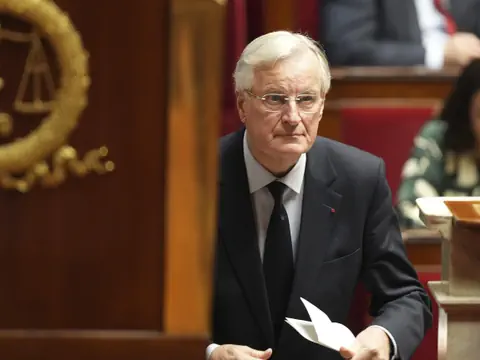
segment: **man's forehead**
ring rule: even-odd
[[[303,52],[284,59],[279,59],[274,62],[262,65],[257,68],[258,71],[291,71],[297,69],[303,71],[307,71],[312,68],[318,68],[319,65],[318,60],[312,52]]]
[[[272,79],[282,80],[302,79],[314,77],[318,79],[320,67],[318,60],[312,52],[306,52],[286,59],[282,59],[270,64],[266,64],[255,69],[254,74],[255,78],[259,80],[267,78]]]
[[[279,66],[278,65],[268,68],[258,69],[255,71],[254,78],[254,85],[262,87],[270,85],[275,85],[286,86],[291,85],[320,86],[321,82],[319,69],[312,66],[296,66],[293,64],[283,64]]]

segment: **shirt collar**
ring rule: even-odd
[[[253,156],[248,146],[247,137],[247,132],[245,131],[243,139],[243,146],[244,158],[249,185],[250,193],[252,194],[276,180],[280,181],[296,193],[300,194],[302,188],[306,165],[306,153],[302,154],[293,168],[282,178],[278,179],[261,165]]]

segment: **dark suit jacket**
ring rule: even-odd
[[[359,65],[398,66],[425,65],[425,51],[422,44],[420,28],[414,0],[321,0],[320,13],[320,38],[324,46],[330,62],[333,66],[348,65]],[[450,0],[450,12],[456,23],[458,31],[473,33],[480,37],[480,0]]]
[[[383,162],[374,156],[325,138],[318,138],[307,155],[302,215],[293,288],[287,313],[288,317],[310,320],[299,297],[304,297],[325,312],[332,321],[345,323],[356,285],[361,280],[372,294],[371,312],[375,317],[374,323],[387,328],[396,340],[402,359],[408,359],[422,339],[426,330],[432,324],[428,298],[406,256],[396,218],[392,208],[390,192],[385,179]],[[215,272],[212,341],[218,344],[240,344],[262,350],[273,346],[273,336],[252,207],[243,155],[243,130],[221,138],[221,170],[218,229]],[[337,353],[305,340],[285,323],[273,358],[277,360],[326,360],[341,359]]]

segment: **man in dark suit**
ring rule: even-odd
[[[281,31],[262,35],[247,46],[237,64],[235,76],[238,111],[246,128],[220,139],[220,175],[218,233],[215,270],[212,343],[207,350],[207,358],[214,360],[274,359],[279,360],[388,359],[392,358],[409,359],[432,321],[427,295],[406,255],[385,176],[385,167],[381,159],[340,143],[317,136],[318,126],[322,116],[325,96],[330,86],[330,72],[324,55],[315,43],[302,35]],[[374,317],[372,324],[360,333],[353,344],[336,352],[305,340],[285,322],[285,317],[310,320],[299,297],[304,298],[325,312],[332,321],[345,323],[356,286],[361,281],[372,294],[371,312]]]
[[[331,64],[335,66],[405,66],[422,65],[434,69],[439,69],[447,65],[464,66],[474,59],[480,57],[480,0],[322,0],[320,15],[320,37],[324,45]]]

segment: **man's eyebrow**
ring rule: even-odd
[[[275,93],[283,94],[285,93],[285,89],[280,88],[282,87],[276,86],[267,86],[264,91],[266,92]]]
[[[282,86],[281,85],[277,85],[271,84],[272,85],[267,85],[264,89],[263,93],[265,94],[269,93],[274,94],[287,94],[288,90]],[[297,92],[297,96],[298,95],[306,94],[313,95],[321,93],[321,91],[312,87],[308,87],[308,88],[301,89],[303,90]]]

